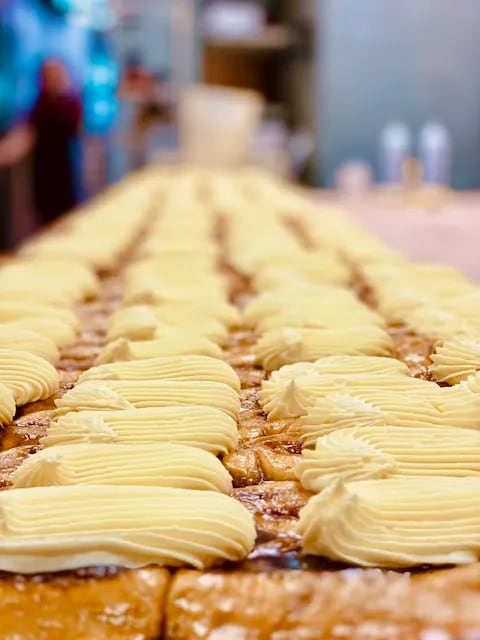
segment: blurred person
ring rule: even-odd
[[[75,168],[73,151],[74,145],[78,140],[82,115],[81,99],[72,91],[68,71],[64,64],[57,60],[49,59],[44,62],[40,71],[40,92],[30,115],[30,121],[35,137],[33,153],[33,189],[35,206],[42,224],[48,224],[73,207],[76,203],[76,191]]]

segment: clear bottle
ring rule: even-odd
[[[451,166],[452,146],[450,134],[444,124],[438,121],[432,120],[425,123],[420,130],[418,141],[418,153],[419,159],[423,167],[423,179],[425,183],[444,185],[448,186],[451,182]]]
[[[410,130],[406,124],[401,122],[393,121],[385,126],[380,133],[379,142],[379,176],[381,182],[392,183],[400,183],[402,179],[403,166],[412,153],[412,136]]]

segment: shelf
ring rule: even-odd
[[[273,25],[265,27],[261,32],[254,35],[242,37],[230,37],[208,36],[203,39],[204,45],[211,48],[229,50],[253,52],[270,52],[283,51],[294,45],[295,41],[295,35],[293,29],[282,25]]]

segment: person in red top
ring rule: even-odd
[[[42,66],[40,76],[40,92],[30,115],[30,122],[35,138],[33,153],[33,190],[35,206],[42,224],[48,224],[75,205],[76,201],[75,168],[72,151],[79,134],[82,115],[82,108],[80,98],[71,89],[68,71],[64,64],[56,60],[46,60]]]

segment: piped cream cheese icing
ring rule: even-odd
[[[426,476],[439,476],[464,477],[480,475],[480,432],[456,427],[416,427],[414,431],[408,427],[388,426],[368,426],[337,430],[317,439],[314,450],[303,449],[302,460],[298,463],[295,472],[301,483],[307,490],[318,492],[340,477],[346,482],[359,480],[414,476],[420,479]]]
[[[226,338],[228,333],[226,327],[220,322],[214,318],[198,316],[186,316],[181,322],[170,319],[171,325],[157,316],[154,307],[136,305],[120,309],[111,316],[109,327],[106,338],[110,341],[123,337],[132,340],[149,340],[157,338],[167,337],[171,332],[175,333],[180,330],[193,336],[203,336],[221,344]]]
[[[51,339],[59,349],[65,348],[74,344],[76,340],[77,332],[75,328],[63,320],[45,315],[41,316],[33,316],[25,317],[9,322],[2,323],[1,326],[5,329],[12,327],[27,329],[41,334]]]
[[[154,294],[146,295],[136,300],[135,305],[142,306],[146,305],[151,307],[157,319],[168,324],[185,323],[186,320],[200,316],[215,319],[229,327],[233,327],[238,325],[240,321],[240,314],[237,308],[228,303],[213,299],[207,299],[199,301],[193,300],[187,300],[182,302],[161,304],[161,300],[156,300]]]
[[[370,325],[385,328],[386,326],[382,318],[374,312],[358,304],[352,305],[336,305],[329,308],[325,305],[322,310],[298,307],[290,310],[285,302],[285,308],[260,320],[256,326],[256,331],[260,333],[285,327],[291,327],[321,329],[347,328],[357,325]]]
[[[10,349],[0,349],[0,381],[12,391],[16,404],[20,406],[35,401],[48,398],[56,393],[59,387],[59,375],[56,369],[45,359],[27,352]]]
[[[244,559],[252,548],[255,540],[255,529],[252,515],[235,499],[218,492],[159,487],[105,486],[78,486],[14,489],[0,493],[0,570],[30,574],[74,569],[94,565],[115,565],[132,568],[153,564],[164,566],[191,566],[202,569],[222,561],[234,561]]]
[[[175,380],[220,382],[228,385],[238,392],[240,388],[240,382],[235,370],[225,362],[216,358],[198,355],[190,355],[188,356],[173,356],[99,365],[84,372],[79,378],[79,382],[90,380]]]
[[[435,352],[430,356],[433,363],[430,369],[435,379],[440,382],[446,382],[452,385],[460,382],[466,379],[480,369],[480,338],[459,336],[442,343],[435,348]]]
[[[96,365],[124,361],[142,360],[152,358],[182,355],[201,355],[221,359],[223,354],[219,345],[206,338],[189,335],[176,331],[172,332],[166,337],[152,340],[132,341],[122,338],[109,342],[100,352],[96,360]]]
[[[60,412],[94,409],[144,408],[151,407],[201,405],[215,407],[236,419],[240,406],[239,394],[226,384],[216,382],[173,380],[144,381],[146,380],[90,380],[78,384],[59,399],[55,403]]]
[[[414,394],[421,393],[426,397],[438,395],[440,389],[428,381],[396,373],[390,374],[350,373],[338,374],[318,373],[314,372],[296,377],[289,382],[278,378],[274,380],[264,381],[259,395],[262,406],[270,419],[279,419],[304,415],[308,412],[308,407],[314,406],[318,400],[332,393],[349,393],[362,396],[376,390],[385,389],[393,392]],[[290,416],[292,409],[291,401],[292,395],[290,387],[292,381],[295,382],[296,395],[303,399],[295,405],[299,413]]]
[[[258,360],[266,370],[271,371],[279,368],[284,365],[300,361],[316,360],[322,357],[336,354],[357,355],[389,355],[392,351],[393,347],[391,339],[387,332],[378,327],[369,325],[363,326],[361,325],[347,328],[335,329],[315,329],[287,328],[269,331],[262,335],[257,343],[255,351]]]
[[[352,292],[343,288],[326,285],[311,286],[306,284],[300,284],[281,287],[261,294],[250,301],[245,308],[242,316],[244,325],[251,328],[257,327],[262,321],[266,321],[269,317],[286,312],[293,307],[298,313],[313,319],[318,318],[326,322],[334,323],[335,319],[346,322],[349,314],[355,313],[369,318],[371,322],[383,326],[385,322],[380,315],[374,313],[358,300]]]
[[[60,356],[59,351],[54,341],[50,338],[38,332],[27,329],[20,326],[15,323],[0,324],[0,349],[10,349],[24,351],[43,358],[53,364],[59,361]]]
[[[334,483],[310,500],[301,512],[298,531],[302,537],[302,548],[305,553],[323,556],[355,565],[398,568],[429,564],[434,565],[465,564],[477,561],[480,556],[480,540],[478,534],[480,526],[480,477],[457,478],[432,476],[428,477],[402,477],[345,483],[340,480]]]
[[[93,271],[74,261],[35,259],[37,260],[17,260],[0,268],[0,289],[2,300],[27,300],[50,305],[69,306],[86,297],[94,295],[98,289],[98,281]]]
[[[0,383],[0,424],[5,425],[11,423],[16,411],[15,400],[13,393],[5,384]]]
[[[300,251],[283,254],[267,256],[264,260],[257,260],[256,265],[258,271],[254,278],[255,289],[260,291],[281,286],[287,282],[296,280],[314,284],[328,283],[342,285],[348,285],[351,278],[351,273],[349,267],[339,259],[337,255],[328,251]]]
[[[293,379],[289,382],[285,383],[275,396],[273,400],[269,403],[270,409],[265,406],[263,410],[268,411],[268,420],[284,419],[298,417],[307,414],[309,405],[315,402],[307,391],[307,394]]]
[[[79,321],[75,314],[69,309],[49,305],[30,301],[0,300],[0,322],[8,322],[28,318],[48,317],[62,322],[68,325],[73,329],[77,330],[79,326]]]
[[[302,376],[309,374],[354,374],[358,373],[367,374],[398,374],[409,375],[409,369],[405,363],[395,358],[384,357],[380,356],[352,356],[339,354],[325,357],[312,362],[301,362],[283,366],[279,370],[272,372],[269,381],[265,381],[263,385],[265,387],[272,383],[276,383],[281,380],[287,381]]]
[[[455,426],[471,429],[480,429],[480,399],[479,388],[480,374],[476,374],[465,381],[453,387],[440,388],[433,385],[431,391],[419,393],[401,393],[383,388],[364,390],[357,395],[355,393],[331,394],[317,400],[314,406],[308,407],[307,415],[302,417],[300,421],[301,436],[305,446],[313,447],[317,438],[337,429],[365,425],[387,425],[409,427],[418,427]]]
[[[203,300],[224,301],[227,295],[225,285],[217,275],[200,273],[198,277],[192,277],[192,272],[190,271],[188,280],[175,280],[175,270],[172,270],[162,278],[152,274],[130,277],[126,274],[124,297],[126,304],[136,304],[146,295],[150,295],[153,291],[160,303],[180,302],[194,300]]]
[[[215,456],[201,449],[172,443],[150,443],[148,444],[81,444],[52,446],[42,450],[27,458],[12,476],[12,483],[14,488],[84,484],[88,485],[143,486],[160,486],[189,489],[217,491],[228,494],[232,492],[232,483],[229,473]]]
[[[235,420],[221,410],[206,406],[168,406],[141,409],[82,411],[68,413],[51,421],[42,443],[45,447],[67,444],[108,444],[112,443],[125,444],[141,444],[170,442],[199,448],[217,455],[228,453],[234,449],[237,441],[237,425]]]

